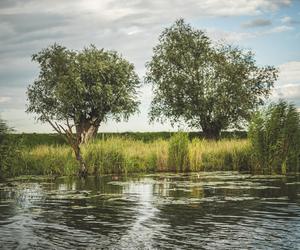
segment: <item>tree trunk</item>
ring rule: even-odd
[[[217,127],[211,126],[207,127],[202,127],[203,134],[204,138],[211,140],[219,140],[220,138],[221,129]]]
[[[73,147],[75,154],[76,158],[80,165],[80,168],[78,174],[81,177],[86,177],[88,173],[86,164],[81,154],[80,149],[80,145],[88,143],[91,139],[95,138],[96,135],[100,124],[101,123],[96,121],[98,120],[92,119],[90,120],[82,119],[78,125],[76,127],[76,143]]]
[[[82,134],[84,134],[84,141],[86,141],[88,137],[92,136],[96,134],[100,123],[97,123],[91,130],[90,128],[91,126],[87,127],[88,129],[86,130],[84,125],[86,124],[81,122],[82,120],[78,123],[74,120],[74,122],[76,129],[76,135],[73,134],[72,127],[74,127],[69,124],[69,120],[67,118],[66,124],[67,128],[66,128],[56,123],[58,122],[53,122],[49,119],[46,119],[53,128],[61,135],[63,135],[66,140],[72,148],[75,154],[76,159],[78,162],[80,166],[78,173],[79,177],[86,177],[88,173],[86,165],[80,151],[80,145],[82,142]],[[96,121],[98,120],[94,120],[94,122]],[[88,136],[85,135],[88,134]],[[84,132],[87,131],[89,132]]]
[[[78,176],[82,177],[86,177],[88,173],[87,168],[85,162],[82,157],[79,145],[74,145],[73,148],[75,155],[76,159],[78,162],[80,166],[78,173]]]
[[[96,137],[99,126],[99,125],[92,125],[84,127],[84,129],[81,134],[81,142],[82,144],[86,144],[88,142],[92,139]]]
[[[77,126],[76,127],[76,131],[77,135],[80,139],[80,144],[85,144],[87,143],[97,135],[97,133],[100,123],[98,122],[94,122],[87,120],[83,121],[81,121],[81,123]]]

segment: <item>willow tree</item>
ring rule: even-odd
[[[55,44],[47,48],[32,56],[32,60],[40,65],[40,71],[38,77],[28,88],[27,92],[29,104],[27,110],[27,112],[36,114],[39,121],[49,123],[55,131],[64,136],[67,141],[72,147],[75,153],[76,158],[80,163],[80,174],[85,175],[87,171],[85,163],[80,152],[80,145],[87,142],[95,136],[101,123],[106,121],[109,117],[118,121],[122,119],[127,120],[131,114],[135,113],[138,109],[139,101],[137,101],[137,89],[139,86],[139,80],[137,75],[134,70],[134,66],[114,51],[106,51],[102,49],[98,49],[92,45],[80,51],[74,51],[59,45]]]
[[[162,121],[169,119],[172,124],[182,120],[192,127],[203,131],[205,138],[219,138],[221,130],[232,128],[238,128],[250,118],[253,111],[262,104],[269,95],[277,76],[277,69],[271,66],[261,67],[257,65],[252,52],[243,50],[226,44],[214,44],[204,32],[193,28],[181,19],[175,22],[170,28],[166,28],[160,36],[158,45],[154,47],[151,61],[147,63],[147,71],[145,81],[153,85],[154,98],[151,103],[150,120]]]

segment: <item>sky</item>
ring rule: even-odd
[[[204,30],[213,40],[233,44],[245,49],[250,49],[254,52],[258,65],[274,65],[280,70],[279,77],[272,94],[272,100],[283,98],[293,103],[300,109],[300,0],[125,0],[0,0],[0,116],[18,132],[53,132],[50,126],[36,122],[33,115],[26,114],[26,89],[38,76],[38,65],[31,61],[31,55],[56,42],[71,49],[80,50],[86,46],[93,44],[100,48],[117,51],[125,58],[134,64],[141,81],[145,73],[145,63],[150,60],[152,53],[152,48],[157,44],[160,33],[178,18],[183,18],[195,28]],[[109,132],[140,131],[176,131],[178,127],[173,128],[167,123],[162,124],[158,123],[149,124],[148,114],[152,95],[151,86],[143,84],[139,96],[141,103],[139,113],[131,117],[128,122],[122,122],[118,123],[111,121],[101,125],[99,131]],[[180,129],[188,129],[181,125]]]

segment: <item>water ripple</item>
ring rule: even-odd
[[[157,174],[129,177],[119,177],[117,182],[111,175],[100,178],[90,178],[84,181],[76,179],[64,179],[35,181],[0,183],[0,249],[146,249],[247,249],[300,249],[300,176],[259,176],[243,175],[232,172],[213,172],[196,174]]]

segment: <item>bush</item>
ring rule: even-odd
[[[189,161],[188,157],[189,153],[189,149],[188,147],[189,143],[188,134],[186,133],[179,132],[172,136],[169,142],[168,159],[169,166],[171,171],[172,170],[177,172],[181,172],[188,171],[189,169]]]
[[[277,104],[272,104],[266,109],[257,113],[253,118],[249,130],[249,137],[253,147],[253,151],[256,162],[254,169],[254,171],[260,171],[264,173],[279,173],[284,174],[287,172],[299,171],[300,143],[300,117],[295,106],[284,101],[281,101]]]

